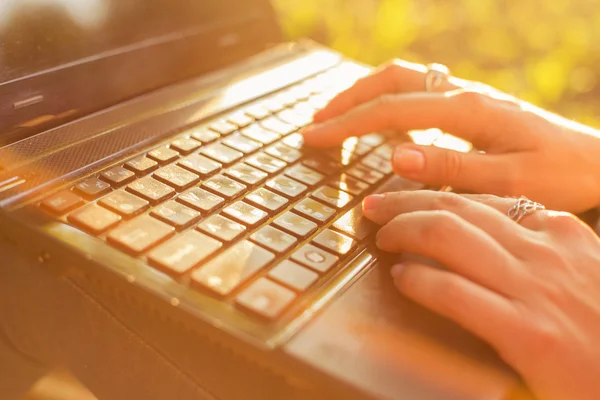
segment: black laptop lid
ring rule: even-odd
[[[268,0],[0,0],[0,145],[15,141],[75,118],[154,89],[225,66],[255,53],[280,40],[279,33],[273,12]]]

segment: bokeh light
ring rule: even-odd
[[[424,63],[439,62],[448,65],[454,74],[461,77],[485,82],[505,91],[578,121],[600,126],[600,88],[598,81],[600,70],[600,0],[453,0],[275,0],[274,4],[280,15],[282,26],[289,40],[307,36],[361,61],[375,65],[396,57]]]

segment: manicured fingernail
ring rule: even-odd
[[[393,158],[393,163],[398,170],[405,172],[419,172],[423,170],[425,166],[425,157],[423,152],[419,150],[415,149],[405,148],[400,148],[395,151]]]
[[[374,210],[377,209],[383,200],[385,196],[382,194],[373,194],[375,195],[371,195],[364,198],[362,203],[363,211],[365,212],[369,212]]]

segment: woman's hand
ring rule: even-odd
[[[600,240],[589,227],[570,214],[548,211],[537,211],[524,217],[519,224],[507,217],[506,212],[516,203],[515,199],[481,195],[459,195],[443,192],[417,191],[368,196],[363,203],[364,215],[383,226],[377,235],[377,246],[388,252],[409,252],[434,259],[446,266],[447,270],[410,262],[392,267],[392,275],[399,290],[413,300],[453,320],[491,344],[505,361],[518,371],[541,400],[596,400],[600,392]]]
[[[443,83],[438,92],[424,92],[426,66],[397,61],[379,69],[333,99],[328,106],[315,115],[314,124],[304,131],[305,141],[310,146],[331,146],[339,144],[345,138],[378,131],[394,130],[400,132],[418,129],[438,128],[469,141],[478,149],[487,153],[462,153],[433,147],[404,144],[395,149],[392,166],[397,174],[412,180],[434,185],[448,185],[471,192],[513,196],[524,195],[555,209],[579,212],[600,205],[600,136],[593,129],[576,124],[481,84],[453,78]]]

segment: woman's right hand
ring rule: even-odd
[[[328,106],[315,115],[314,124],[304,131],[305,142],[310,146],[321,147],[339,145],[345,138],[380,131],[394,130],[400,133],[417,129],[437,128],[471,142],[478,149],[487,153],[465,153],[409,143],[398,146],[393,155],[393,169],[399,175],[415,181],[433,185],[449,185],[456,188],[478,193],[489,193],[504,196],[524,196],[542,203],[553,209],[580,212],[600,205],[600,134],[595,130],[569,121],[484,85],[451,77],[439,88],[440,92],[424,92],[426,66],[397,61],[377,70],[334,98]]]

